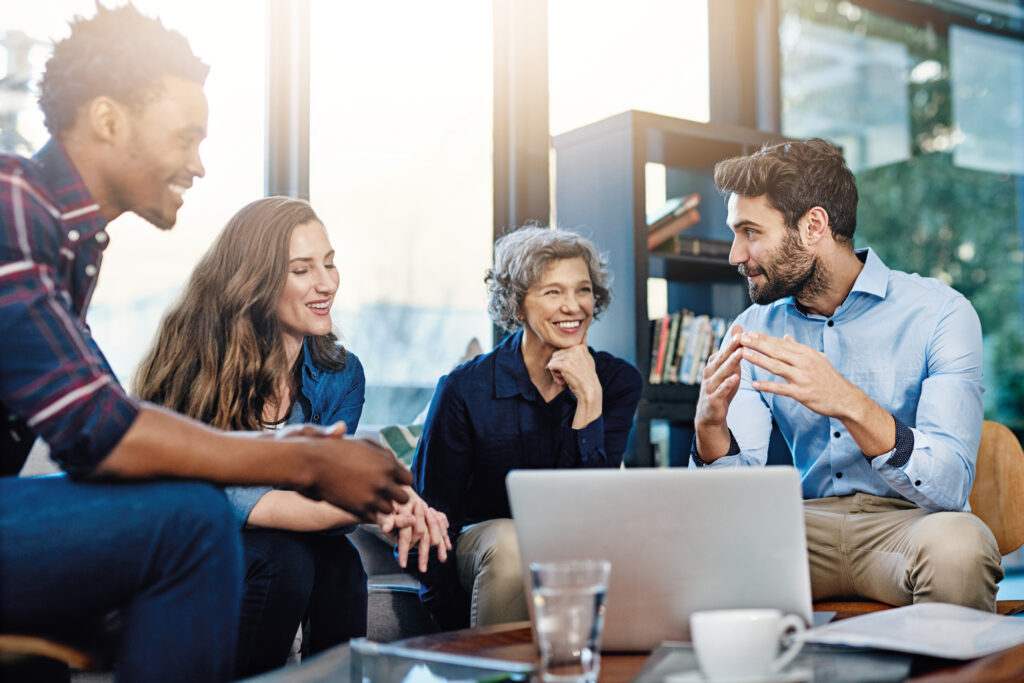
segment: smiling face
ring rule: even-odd
[[[199,144],[206,136],[208,108],[201,84],[174,77],[166,77],[154,97],[139,108],[126,110],[126,131],[118,139],[119,148],[109,184],[111,209],[115,215],[129,210],[162,229],[169,229],[175,224],[178,211],[183,202],[183,194],[192,184],[194,179],[205,174],[199,153]]]
[[[288,274],[276,311],[282,334],[293,348],[307,336],[327,335],[332,329],[330,311],[339,282],[339,274],[334,263],[334,252],[324,227],[319,221],[312,221],[295,226],[290,241]]]
[[[555,349],[568,348],[582,343],[593,318],[594,296],[589,270],[583,257],[552,261],[543,275],[526,292],[520,313],[524,323],[525,334],[539,342]]]
[[[729,259],[747,279],[749,295],[753,303],[766,304],[788,296],[798,297],[806,293],[807,287],[816,282],[817,260],[800,242],[799,231],[786,226],[782,214],[770,205],[766,195],[747,197],[733,193],[729,198],[727,224],[735,232]]]

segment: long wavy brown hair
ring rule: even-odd
[[[291,236],[295,227],[319,219],[306,200],[275,196],[254,201],[235,213],[194,270],[182,294],[163,319],[156,340],[134,376],[131,389],[139,398],[156,403],[225,430],[257,430],[264,427],[264,406],[277,400],[277,390],[290,372],[294,378],[301,369],[303,354],[288,368],[276,308],[287,279]],[[331,371],[345,367],[345,352],[334,333],[305,339],[315,364]]]

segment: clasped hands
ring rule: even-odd
[[[351,511],[378,525],[385,534],[398,546],[398,562],[402,568],[406,567],[410,549],[417,545],[418,549],[419,570],[424,573],[427,569],[430,547],[436,547],[439,561],[445,562],[452,546],[448,531],[449,524],[446,514],[431,507],[408,485],[403,485],[397,495],[390,500],[390,511],[376,510],[368,511]],[[343,439],[347,430],[345,423],[340,422],[330,426],[298,425],[278,430],[273,434],[274,438],[285,439],[297,437]],[[376,444],[360,439],[364,443],[388,454],[394,459],[393,454]],[[396,467],[405,467],[396,461]]]
[[[430,548],[436,547],[439,561],[445,562],[452,546],[448,531],[448,520],[446,514],[431,507],[410,488],[406,487],[409,499],[406,503],[396,504],[394,512],[387,514],[379,514],[376,521],[383,532],[397,544],[398,552],[398,561],[402,569],[406,568],[409,550],[417,545],[418,555],[418,568],[421,573],[427,572]]]

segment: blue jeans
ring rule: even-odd
[[[284,665],[299,624],[303,622],[303,650],[305,654],[314,654],[355,637],[365,636],[367,631],[367,581],[359,553],[345,535],[338,533],[302,533],[270,529],[245,529],[242,534],[245,556],[246,574],[241,613],[236,673],[237,677],[250,677]]]
[[[24,479],[0,477],[0,629],[6,632],[65,636],[95,625],[97,618],[118,609],[123,626],[116,651],[118,681],[225,681],[232,677],[242,570],[239,533],[222,492],[211,485],[190,482],[116,483],[81,483],[59,476]]]

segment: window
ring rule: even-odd
[[[442,2],[340,3],[316,0],[311,5],[310,195],[312,205],[324,221],[337,252],[341,284],[334,308],[336,325],[347,347],[361,358],[367,377],[367,401],[362,420],[368,424],[413,419],[425,406],[439,377],[450,370],[473,336],[489,348],[491,332],[483,274],[491,261],[493,189],[493,32],[491,3],[474,0],[446,0]]]
[[[870,245],[890,267],[940,279],[970,298],[980,317],[984,335],[985,415],[1018,430],[1024,429],[1024,249],[1024,43],[1020,38],[997,35],[976,26],[954,24],[946,31],[884,15],[851,2],[828,3],[811,0],[780,0],[782,133],[794,137],[822,136],[842,145],[857,179],[860,196],[856,245]]]
[[[707,0],[650,0],[608,3],[597,6],[585,0],[554,0],[548,3],[549,35],[549,130],[554,136],[618,113],[632,109],[703,122],[709,121],[709,69]],[[666,199],[666,167],[662,164],[648,163],[646,210],[651,216],[663,207]],[[665,280],[654,278],[650,280],[648,298],[651,317],[662,317],[667,311],[667,285]],[[556,178],[552,149],[551,179]]]
[[[165,26],[182,32],[197,55],[212,67],[205,88],[210,107],[209,137],[200,148],[207,174],[188,191],[174,231],[161,232],[131,213],[116,219],[109,227],[111,239],[87,319],[94,335],[122,382],[127,381],[151,343],[162,314],[181,289],[194,264],[230,216],[243,205],[262,196],[264,170],[264,14],[242,0],[212,3],[199,0],[182,0],[172,3],[155,0],[134,0],[134,4],[147,16],[160,17]],[[0,96],[0,149],[29,155],[43,146],[48,138],[37,103],[37,83],[50,53],[50,42],[68,35],[68,21],[73,15],[92,16],[96,10],[93,0],[62,0],[54,3],[8,3],[0,20],[0,36],[7,53],[7,75],[19,74],[29,90],[18,89],[15,108],[3,109],[10,100]],[[0,95],[5,95],[13,83],[0,84]],[[225,40],[225,27],[231,27],[230,40]]]
[[[549,30],[548,50],[549,62],[550,132],[555,135],[630,109],[707,122],[709,115],[708,82],[708,35],[707,0],[666,0],[618,1],[598,4],[584,0],[551,0],[548,4]]]

